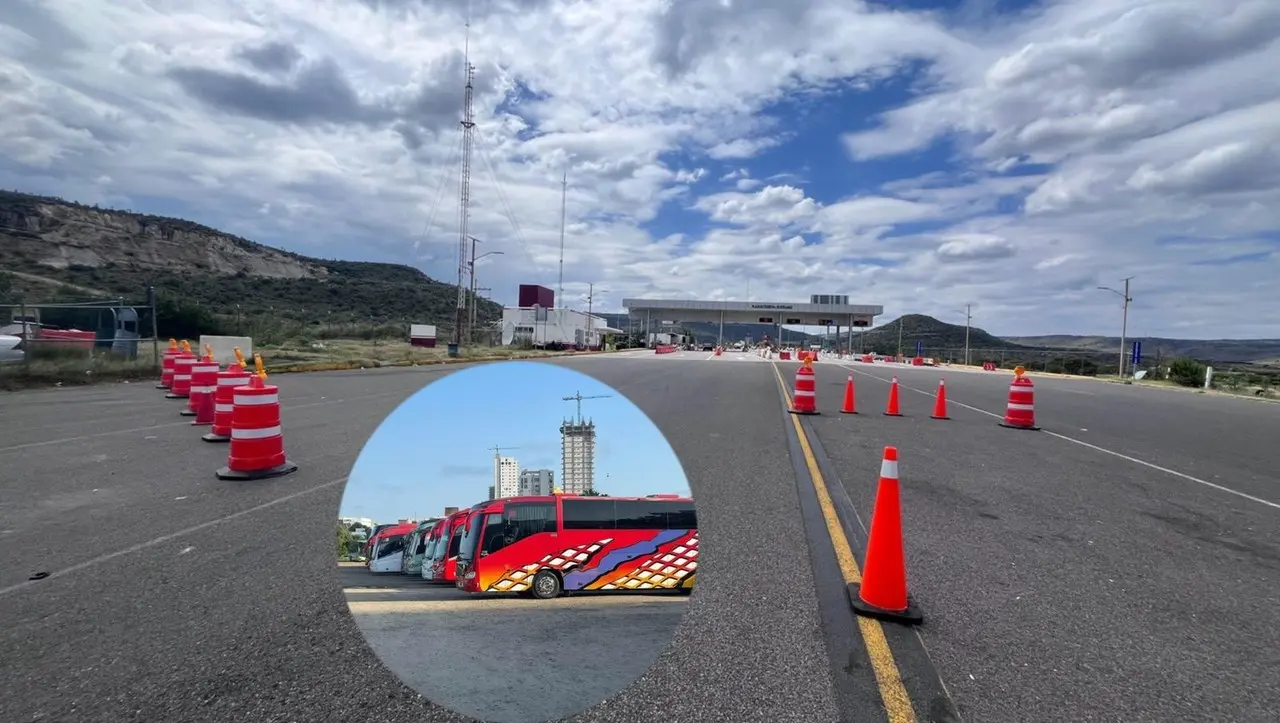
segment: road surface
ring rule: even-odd
[[[703,554],[698,584],[671,645],[634,687],[573,719],[794,722],[937,720],[1002,721],[1263,721],[1280,707],[1274,676],[1280,644],[1280,485],[1274,463],[1280,406],[1087,381],[1037,379],[1039,433],[998,428],[1008,375],[949,373],[950,421],[927,419],[940,371],[818,363],[819,415],[793,422],[782,406],[797,365],[731,353],[599,355],[554,362],[591,374],[632,399],[667,435],[685,467],[699,510]],[[14,393],[0,397],[0,609],[0,720],[209,721],[337,720],[374,715],[387,722],[466,720],[421,698],[378,663],[348,610],[332,559],[332,528],[346,475],[364,439],[399,402],[453,366],[279,376],[287,447],[300,472],[268,482],[232,483],[213,477],[227,448],[206,444],[151,383]],[[843,596],[850,559],[860,557],[883,447],[900,448],[909,580],[927,620],[917,629],[855,621]],[[892,373],[899,375],[906,418],[880,415]],[[854,372],[861,414],[836,414],[847,374]],[[852,546],[839,549],[833,528]]]

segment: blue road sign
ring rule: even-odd
[[[1142,345],[1141,341],[1134,341],[1132,345],[1131,364],[1135,366],[1140,364],[1142,356]]]

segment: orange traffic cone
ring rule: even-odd
[[[886,411],[883,413],[887,416],[903,416],[900,411],[899,400],[899,382],[895,375],[892,379]]]
[[[853,374],[849,374],[844,394],[843,404],[839,411],[843,414],[856,414],[855,397],[855,390]]]
[[[944,420],[948,420],[946,391],[944,378],[940,378],[938,389],[936,396],[934,410],[931,416],[933,419]]]
[[[917,624],[923,621],[923,615],[913,606],[908,594],[902,532],[898,470],[898,453],[896,447],[885,447],[877,492],[860,583],[852,583],[847,587],[851,603],[855,612],[861,615],[906,624]]]

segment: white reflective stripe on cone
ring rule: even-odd
[[[274,427],[258,429],[233,429],[231,435],[232,439],[250,440],[271,438],[282,435],[282,429],[279,425]]]
[[[257,406],[275,404],[279,402],[278,394],[272,394],[268,395],[234,395],[234,404],[242,406]]]
[[[1034,411],[1034,405],[1030,404],[1025,404],[1009,403],[1006,408],[1010,410],[1025,411]]]
[[[224,413],[229,413],[234,411],[234,405],[230,404],[215,404],[215,412]]]
[[[218,379],[218,386],[243,386],[248,383],[249,379],[248,375],[243,377],[226,377]]]
[[[188,374],[176,374],[174,378],[178,380],[187,381],[191,379],[191,376]]]
[[[897,461],[889,460],[882,460],[882,466],[880,474],[880,478],[897,480],[899,474]]]
[[[794,396],[799,397],[812,397],[816,395],[814,391],[794,390]]]
[[[194,393],[200,393],[211,394],[215,392],[215,387],[205,386],[193,386],[190,390]]]

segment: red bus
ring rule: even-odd
[[[691,593],[697,568],[698,538],[696,512],[692,498],[674,497],[624,498],[553,495],[499,499],[482,503],[469,510],[466,527],[460,542],[456,587],[471,593],[520,593],[542,599],[556,598],[563,592],[594,591],[675,591],[685,594]]]
[[[418,525],[410,523],[385,528],[371,539],[369,545],[370,551],[366,565],[371,572],[400,572],[402,560],[408,538],[414,531]]]
[[[456,564],[465,526],[471,510],[460,510],[442,521],[439,537],[423,565],[422,578],[430,581],[453,584],[456,579]]]

